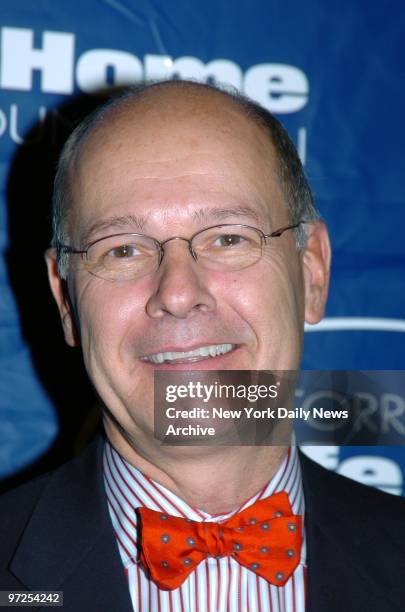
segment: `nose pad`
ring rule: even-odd
[[[192,246],[192,245],[191,241],[187,241],[189,242],[189,251],[192,257],[196,262],[198,261],[198,257],[196,252],[194,250]]]

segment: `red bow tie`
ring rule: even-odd
[[[216,557],[231,556],[241,564],[274,585],[279,586],[284,585],[299,563],[302,538],[301,517],[293,514],[287,493],[281,492],[257,502],[223,523],[199,522],[172,516],[145,508],[138,508],[141,521],[141,545],[140,562],[149,572],[153,580],[160,588],[172,590],[178,588],[199,563],[207,557]]]

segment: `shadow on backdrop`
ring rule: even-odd
[[[49,246],[51,235],[51,202],[54,174],[59,153],[68,135],[77,123],[106,99],[106,91],[93,95],[84,95],[70,100],[48,115],[42,124],[35,125],[25,137],[25,144],[19,146],[11,165],[7,186],[9,245],[6,256],[9,279],[18,307],[23,338],[30,350],[37,377],[53,402],[60,428],[57,437],[49,450],[32,464],[15,475],[0,481],[0,493],[64,462],[84,447],[97,429],[100,422],[100,414],[97,397],[87,378],[82,361],[80,349],[71,349],[65,343],[57,309],[49,288],[43,251]]]

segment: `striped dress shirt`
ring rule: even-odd
[[[233,511],[219,515],[213,515],[192,507],[161,484],[147,477],[121,457],[108,441],[105,443],[103,464],[105,485],[111,519],[128,584],[134,612],[305,612],[306,562],[305,530],[300,562],[290,578],[283,587],[274,586],[241,565],[231,557],[216,558],[210,557],[200,563],[179,588],[171,591],[159,589],[154,582],[147,577],[143,569],[137,562],[137,519],[135,509],[139,506],[198,521],[224,521],[257,501],[284,490],[289,496],[294,514],[300,514],[304,519],[304,499],[299,462],[295,446],[291,447],[277,472],[261,490]]]

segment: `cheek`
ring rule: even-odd
[[[281,369],[292,369],[297,367],[301,348],[304,318],[303,281],[299,257],[294,250],[290,257],[275,254],[261,263],[257,270],[250,272],[239,291],[241,308],[241,312],[249,322],[256,336],[259,349],[258,353],[259,367],[277,367]]]
[[[107,360],[113,364],[122,360],[128,351],[127,338],[137,331],[136,327],[141,328],[140,314],[145,310],[140,294],[127,285],[114,284],[92,278],[84,284],[78,287],[76,304],[78,316],[80,323],[80,336],[85,360],[90,367],[94,361],[101,362]]]
[[[274,253],[254,268],[247,269],[243,279],[239,278],[236,284],[240,302],[255,320],[262,321],[272,321],[272,328],[277,320],[282,321],[287,318],[295,317],[298,313],[303,314],[303,282],[300,261],[297,255],[293,253],[292,258],[288,259],[286,255]]]

